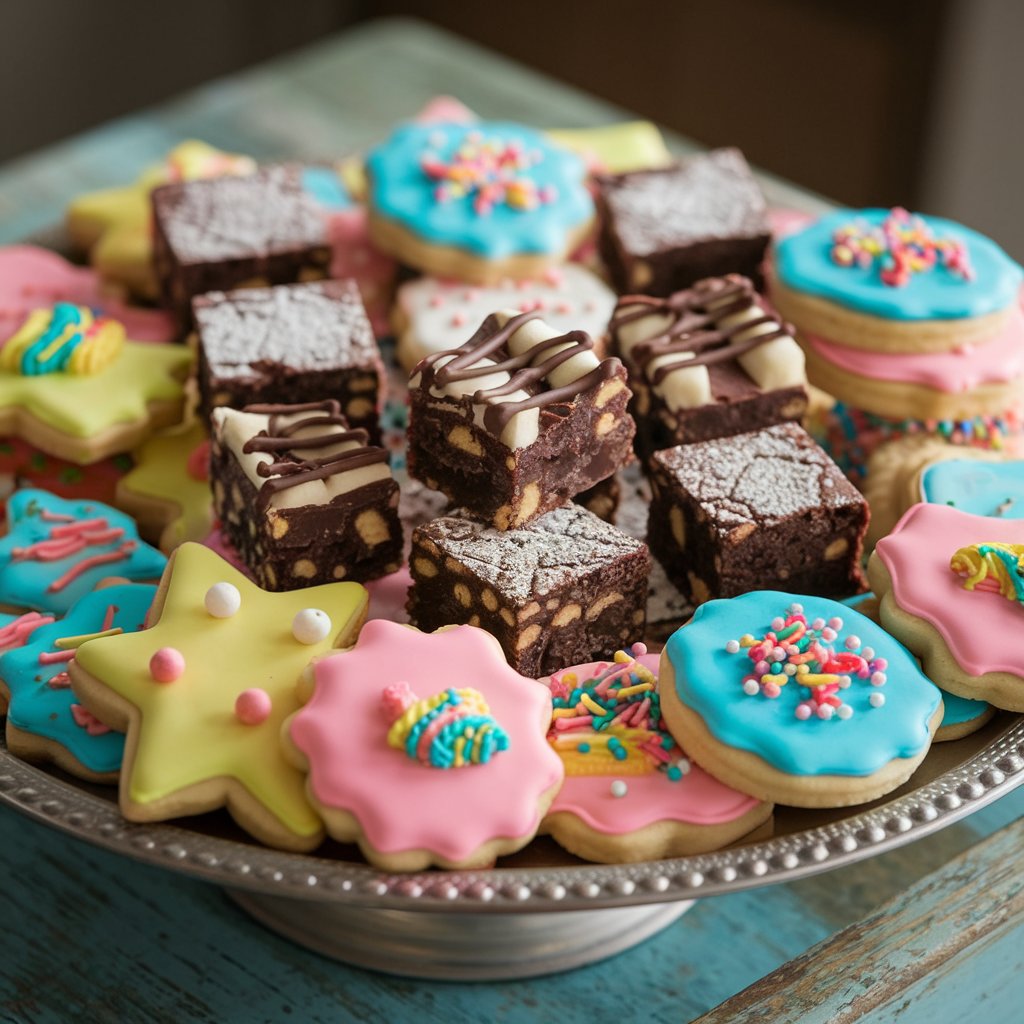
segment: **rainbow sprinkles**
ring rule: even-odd
[[[1024,605],[1024,544],[991,542],[975,544],[959,548],[951,558],[950,567],[953,572],[964,578],[963,587],[969,591],[980,590],[999,593],[1003,597]]]

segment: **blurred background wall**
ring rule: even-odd
[[[999,237],[1019,258],[1024,258],[1024,203],[1018,195],[1024,155],[1019,126],[1024,83],[1019,52],[1024,33],[1024,4],[1014,0],[672,0],[521,0],[507,6],[451,0],[176,0],[168,5],[126,0],[0,0],[0,161],[373,17],[407,14],[431,21],[711,145],[739,144],[754,163],[849,205],[906,205],[956,217]]]

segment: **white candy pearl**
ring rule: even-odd
[[[746,695],[751,696],[757,695],[760,691],[760,687],[756,680],[748,679],[743,684],[743,690]]]
[[[625,797],[628,791],[628,787],[625,781],[619,780],[614,780],[611,784],[610,789],[612,797],[620,798]]]
[[[841,704],[837,710],[837,716],[842,720],[847,720],[851,718],[853,714],[853,708],[847,704]]]
[[[739,652],[740,648],[739,641],[733,639],[726,642],[726,649],[727,653],[734,654]]]
[[[872,707],[879,708],[885,704],[886,698],[884,694],[880,692],[872,692],[869,697],[869,701]]]
[[[292,633],[296,640],[303,644],[310,645],[318,643],[327,638],[332,628],[330,617],[322,610],[314,608],[308,608],[296,613],[292,623]]]
[[[204,607],[211,616],[218,618],[229,618],[233,616],[239,611],[241,603],[241,596],[237,587],[227,582],[218,582],[208,589],[204,597]]]

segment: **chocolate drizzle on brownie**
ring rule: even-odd
[[[387,461],[388,454],[385,448],[368,445],[368,433],[362,429],[349,429],[336,400],[298,405],[267,404],[247,406],[242,412],[269,416],[267,428],[245,443],[243,453],[270,453],[277,457],[276,461],[261,463],[257,468],[258,474],[266,479],[259,491],[260,504],[265,508],[276,493],[301,484]],[[329,447],[350,442],[356,446],[315,459],[302,458],[295,452]],[[297,436],[300,432],[323,426],[325,431],[308,436]],[[297,419],[292,417],[303,413],[311,414]]]
[[[472,403],[486,406],[483,421],[488,431],[499,435],[516,414],[532,408],[550,408],[571,401],[590,388],[612,377],[618,364],[616,359],[605,359],[594,369],[567,384],[557,387],[543,388],[544,379],[557,368],[582,352],[594,349],[593,339],[583,331],[571,331],[543,341],[519,355],[512,355],[507,347],[509,341],[521,327],[542,315],[537,311],[530,311],[511,317],[502,327],[494,314],[488,316],[473,336],[460,347],[430,354],[420,364],[423,386],[428,388],[434,385],[442,388],[450,384],[502,372],[509,374],[509,380],[503,384],[473,392]],[[529,397],[511,402],[507,397],[518,391],[526,391]],[[555,349],[548,357],[533,365],[538,356]],[[454,357],[438,368],[437,362],[446,357]]]
[[[720,326],[722,320],[742,312],[758,301],[752,282],[739,275],[707,279],[665,298],[636,295],[621,297],[610,325],[613,334],[626,325],[652,315],[670,316],[672,321],[666,330],[632,347],[631,357],[656,387],[674,370],[730,361],[766,343],[790,335],[790,330],[774,314],[763,310],[761,316],[739,322],[729,327]],[[649,374],[646,368],[653,360],[669,355],[688,354],[675,361],[661,365]],[[767,326],[772,329],[753,334],[749,332]]]

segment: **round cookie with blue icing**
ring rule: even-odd
[[[926,502],[953,506],[971,514],[1009,519],[1024,519],[1024,460],[1011,460],[1000,462],[981,462],[965,459],[952,459],[933,463],[923,470],[920,480],[920,499]]]
[[[578,156],[530,128],[507,122],[477,122],[469,124],[405,124],[367,157],[371,238],[380,248],[406,264],[435,275],[489,285],[505,278],[535,277],[566,258],[588,234],[594,219],[594,205],[587,189],[584,163]]]
[[[140,539],[133,518],[101,502],[64,500],[42,490],[26,489],[15,492],[6,502],[8,533],[0,541],[0,606],[9,609],[28,609],[62,615],[106,577],[120,577],[137,583],[160,579],[167,560],[163,554]]]
[[[969,735],[981,728],[994,716],[996,709],[990,704],[983,700],[970,699],[942,690],[944,712],[942,722],[935,736],[935,742],[953,741]]]
[[[776,242],[771,265],[772,299],[781,314],[794,323],[800,332],[837,345],[890,353],[938,352],[987,341],[999,332],[1015,308],[1024,272],[997,244],[975,231],[945,219],[908,214],[904,209],[839,210]]]
[[[697,763],[726,784],[759,799],[800,807],[841,807],[877,799],[905,782],[925,757],[944,713],[940,691],[923,674],[911,653],[868,618],[836,601],[771,591],[760,591],[700,605],[691,620],[672,635],[661,656],[660,684],[662,712],[672,734]]]
[[[6,693],[9,703],[6,726],[7,747],[20,758],[36,762],[51,762],[74,775],[90,781],[114,782],[120,769],[124,747],[124,734],[109,729],[80,704],[70,688],[68,665],[80,646],[91,638],[140,631],[157,590],[155,585],[117,584],[91,592],[76,603],[65,618],[37,628],[24,646],[0,654],[0,690]]]

